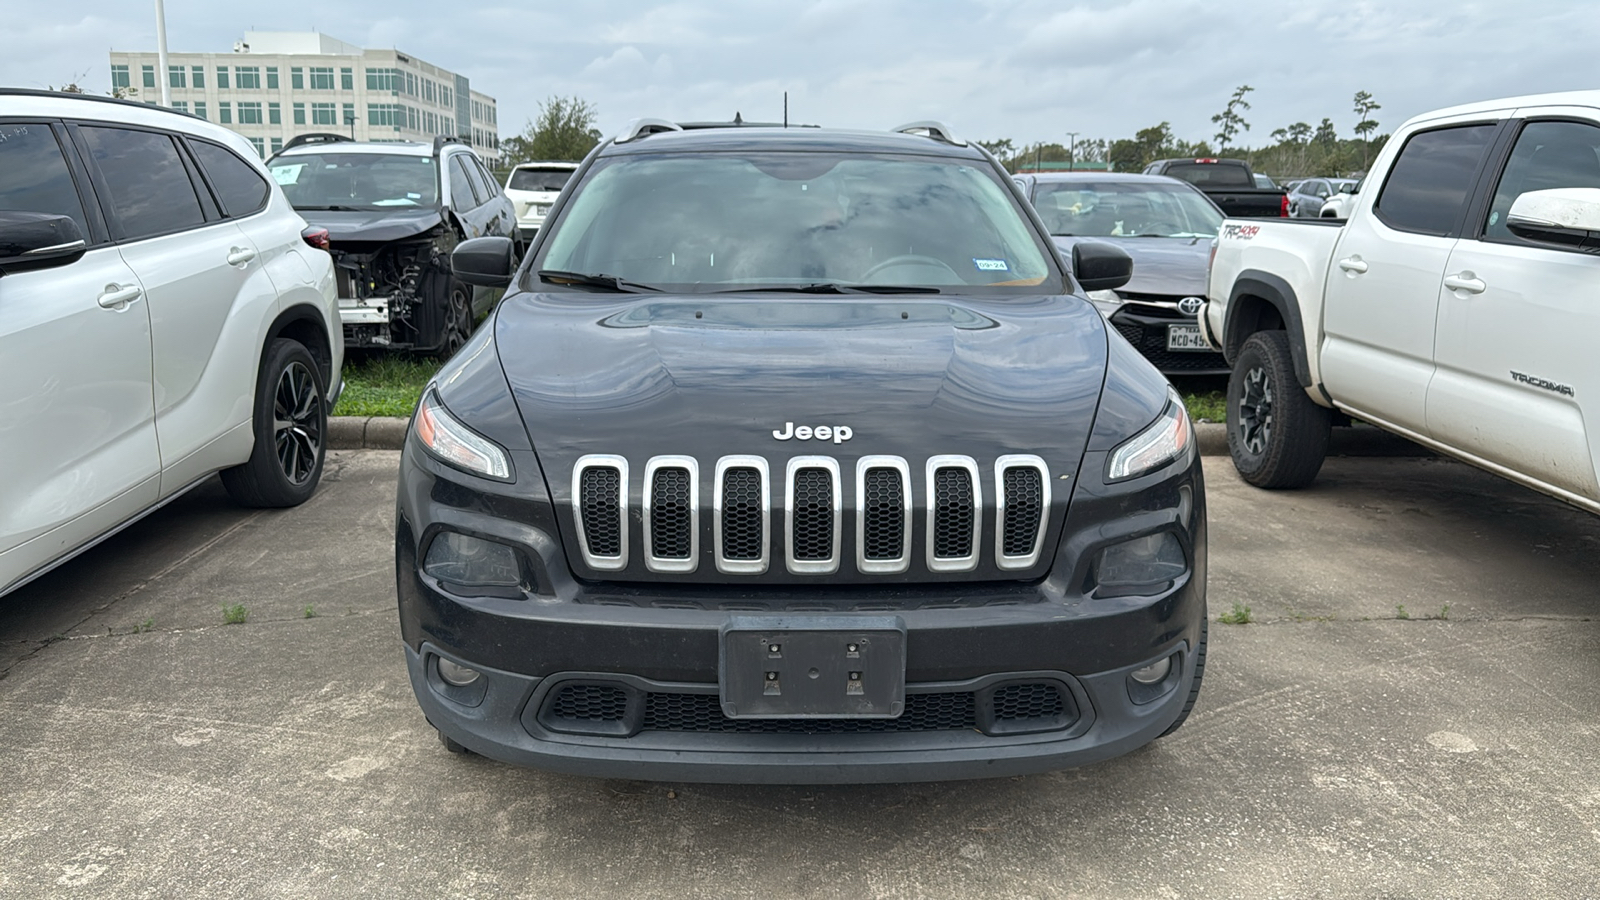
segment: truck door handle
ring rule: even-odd
[[[1486,284],[1481,280],[1475,277],[1474,273],[1470,271],[1464,271],[1458,274],[1446,276],[1443,280],[1444,286],[1449,289],[1474,294],[1483,293],[1486,289]]]
[[[142,288],[137,285],[123,286],[113,283],[106,285],[104,292],[97,299],[98,305],[104,308],[120,311],[142,296]]]
[[[1368,272],[1368,265],[1358,256],[1353,256],[1338,261],[1338,264],[1341,269],[1354,274],[1360,274]]]
[[[256,252],[252,249],[236,247],[231,247],[227,259],[227,263],[231,266],[237,266],[246,264],[256,257]]]

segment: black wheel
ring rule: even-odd
[[[223,484],[235,501],[247,507],[281,508],[298,505],[311,497],[318,485],[324,462],[327,409],[325,385],[316,364],[306,347],[293,339],[279,338],[270,344],[259,372],[254,408],[254,447],[249,461],[221,473]]]
[[[1265,488],[1302,488],[1313,480],[1326,457],[1331,427],[1331,411],[1312,402],[1298,383],[1286,332],[1278,330],[1257,332],[1244,342],[1230,376],[1227,397],[1227,431],[1230,453],[1240,475],[1251,484]]]
[[[1206,652],[1208,636],[1208,618],[1202,615],[1200,635],[1195,650],[1195,671],[1189,694],[1179,716],[1157,739],[1165,737],[1176,731],[1188,718],[1196,703],[1201,687],[1206,660]]]
[[[442,731],[436,731],[439,739],[443,747],[449,752],[453,754],[464,755],[471,755],[472,752],[468,748],[445,735]]]
[[[451,279],[448,294],[440,342],[437,352],[439,359],[448,359],[466,343],[473,330],[472,289],[470,285]]]

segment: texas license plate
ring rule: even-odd
[[[904,710],[905,626],[898,617],[735,617],[721,630],[720,697],[724,714],[730,718],[897,718]]]
[[[1211,351],[1210,347],[1205,341],[1197,325],[1168,325],[1167,330],[1167,350],[1172,351]]]

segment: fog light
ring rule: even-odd
[[[1155,587],[1176,580],[1186,572],[1186,558],[1176,537],[1169,531],[1125,541],[1106,548],[1100,553],[1095,566],[1095,583],[1105,588]]]
[[[504,544],[454,532],[442,532],[430,543],[423,570],[436,579],[454,584],[472,586],[516,586],[521,584],[522,576],[515,549]]]
[[[1134,670],[1131,674],[1131,678],[1140,684],[1151,685],[1157,684],[1166,678],[1171,669],[1173,659],[1169,656],[1153,664]]]
[[[436,662],[440,678],[448,684],[458,687],[464,687],[477,681],[482,676],[478,671],[443,658],[439,657]]]

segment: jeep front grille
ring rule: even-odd
[[[855,569],[860,575],[907,573],[914,555],[922,557],[929,573],[974,572],[986,547],[982,476],[977,462],[969,456],[940,455],[926,460],[922,485],[926,527],[922,550],[914,549],[912,523],[917,498],[907,460],[894,456],[867,456],[856,460],[852,492],[845,493],[839,460],[823,456],[794,457],[785,463],[781,485],[774,485],[768,461],[760,456],[728,456],[717,460],[709,486],[713,496],[710,536],[716,569],[721,573],[759,575],[769,571],[776,541],[781,541],[784,569],[796,575],[828,575],[841,570],[841,545],[848,524],[842,512],[847,503],[853,507]],[[687,456],[657,456],[646,462],[642,481],[631,495],[627,461],[618,455],[588,455],[575,464],[572,487],[575,527],[584,562],[595,570],[618,571],[628,567],[630,520],[641,522],[645,567],[654,572],[693,573],[701,557],[701,483],[698,460]],[[1033,455],[1007,455],[996,460],[993,471],[994,508],[993,561],[998,569],[1015,571],[1035,567],[1043,552],[1051,501],[1050,473],[1043,459]],[[774,535],[772,496],[781,496],[782,535]],[[639,498],[642,508],[629,516],[629,496]]]

